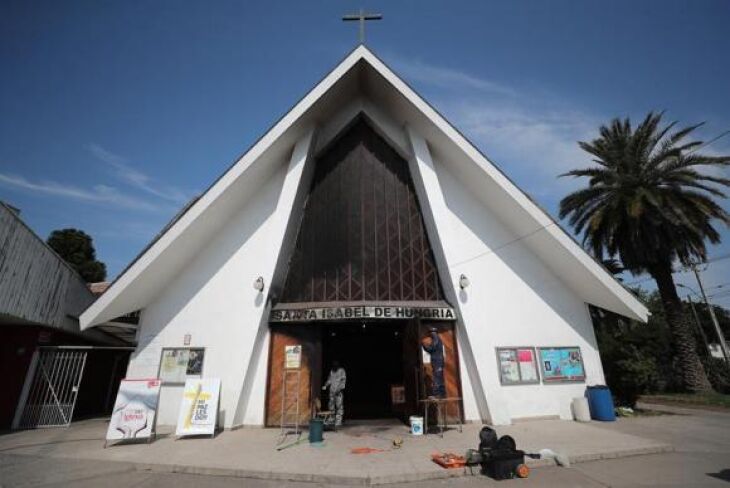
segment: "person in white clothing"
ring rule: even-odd
[[[327,380],[321,389],[326,390],[329,386],[329,410],[335,412],[335,426],[341,426],[344,414],[343,396],[346,385],[346,373],[344,369],[336,359],[332,363],[330,372]]]

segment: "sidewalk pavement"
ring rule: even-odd
[[[462,454],[469,448],[477,448],[480,425],[466,424],[462,433],[455,429],[447,431],[442,438],[437,435],[411,437],[405,425],[392,423],[387,425],[359,424],[349,425],[337,432],[325,432],[325,442],[319,446],[309,445],[306,441],[280,451],[276,450],[280,437],[278,429],[244,429],[220,432],[215,438],[187,438],[176,440],[171,433],[160,433],[151,444],[123,444],[102,448],[108,421],[99,419],[78,422],[66,429],[50,429],[16,432],[0,436],[0,454],[111,461],[133,465],[139,470],[325,483],[364,485],[419,481],[467,475],[470,469],[444,469],[431,461],[431,454],[440,450]],[[621,432],[607,424],[600,425],[554,420],[543,420],[496,428],[499,435],[511,435],[516,439],[518,448],[532,453],[546,447],[569,458],[571,463],[673,451],[672,445]],[[351,448],[366,447],[383,450],[369,454],[351,454]],[[392,450],[392,440],[398,436],[404,440],[402,448]],[[552,460],[529,461],[532,467],[551,465]],[[295,441],[297,436],[290,435],[282,445]]]

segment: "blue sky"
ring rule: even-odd
[[[135,256],[185,201],[205,188],[356,45],[356,24],[340,22],[341,15],[361,8],[382,12],[385,18],[368,26],[368,46],[420,92],[526,191],[554,216],[560,198],[579,184],[555,175],[590,162],[574,142],[593,137],[599,124],[619,115],[638,120],[649,110],[666,110],[667,118],[685,123],[708,122],[697,134],[706,141],[730,128],[730,38],[727,34],[730,6],[726,0],[689,2],[655,1],[366,2],[336,1],[283,2],[197,1],[2,1],[0,11],[0,198],[21,209],[24,220],[44,238],[55,228],[78,227],[91,234],[112,278]],[[730,307],[730,287],[711,288],[730,281],[730,258],[712,263],[704,274],[717,302]],[[730,154],[730,135],[707,147],[708,152]],[[723,229],[725,244],[710,251],[719,258],[730,253],[730,231]],[[677,279],[696,287],[683,273]]]

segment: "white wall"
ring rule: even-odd
[[[182,271],[143,311],[140,322],[139,345],[130,362],[127,378],[157,377],[162,347],[183,347],[184,335],[191,334],[190,347],[206,348],[203,370],[204,377],[221,378],[221,395],[219,415],[219,426],[263,425],[267,365],[269,304],[265,303],[265,295],[272,280],[283,238],[312,139],[311,130],[295,146],[291,160],[273,166],[268,180],[262,181],[258,192],[242,203],[238,211]],[[182,392],[182,386],[163,386],[158,413],[158,425],[175,425]],[[264,294],[255,291],[252,284],[259,275],[263,277],[267,287]]]
[[[454,287],[463,321],[487,402],[491,421],[496,424],[507,424],[517,418],[559,415],[563,419],[571,419],[570,404],[573,397],[583,396],[586,385],[603,383],[603,373],[587,305],[536,257],[526,245],[531,237],[514,235],[505,224],[496,219],[485,203],[488,196],[472,194],[457,176],[432,155],[444,205],[434,207],[433,217],[441,235],[451,237],[442,240],[452,282],[444,285]],[[520,385],[501,386],[499,378],[495,348],[511,346],[579,346],[583,356],[587,378],[585,383]],[[462,273],[470,279],[471,285],[462,292],[456,282]],[[475,406],[466,405],[466,415],[472,420],[478,420]],[[470,373],[464,370],[462,377]]]
[[[206,347],[203,373],[205,377],[221,377],[220,425],[232,426],[244,374],[253,348],[264,301],[263,296],[255,291],[252,285],[257,276],[265,274],[264,263],[271,262],[272,251],[267,242],[278,194],[283,183],[286,166],[282,164],[280,169],[224,228],[223,233],[211,237],[211,241],[156,299],[143,312],[141,317],[140,345],[131,360],[127,375],[131,378],[157,377],[162,347],[183,347],[184,334],[191,334],[191,347]],[[158,413],[158,425],[176,425],[182,387],[163,386]],[[261,371],[265,375],[265,364]]]

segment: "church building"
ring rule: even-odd
[[[430,361],[420,342],[435,327],[443,343],[445,356],[444,378],[450,419],[502,425],[529,418],[572,418],[570,405],[588,386],[605,383],[588,304],[645,322],[648,310],[453,126],[362,44],[347,56],[166,228],[80,317],[83,329],[100,325],[139,310],[138,344],[129,362],[126,378],[162,378],[158,425],[175,425],[185,377],[220,378],[221,392],[218,418],[220,427],[279,426],[293,410],[302,423],[309,417],[334,360],[347,370],[344,420],[402,418],[422,412],[431,376]]]

